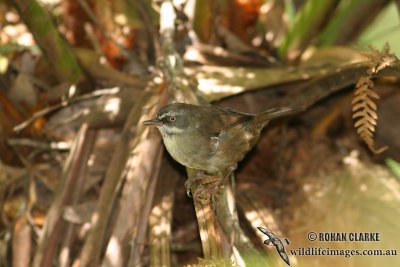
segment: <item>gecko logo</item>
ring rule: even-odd
[[[281,239],[279,238],[273,233],[262,227],[257,227],[259,231],[260,231],[268,237],[266,240],[264,240],[263,244],[267,245],[271,245],[275,246],[276,249],[281,258],[290,266],[290,263],[289,258],[285,250],[285,246]],[[288,239],[286,237],[285,239],[285,243],[288,244],[290,243]]]

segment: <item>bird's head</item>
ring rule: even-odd
[[[196,115],[192,105],[181,103],[173,103],[165,106],[159,110],[154,118],[143,122],[144,125],[153,125],[157,127],[163,136],[166,135],[180,134],[191,129],[191,128],[195,127],[195,117]]]

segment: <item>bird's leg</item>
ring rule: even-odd
[[[228,177],[229,177],[236,168],[236,166],[232,166],[234,167],[229,168],[225,173],[217,176],[206,176],[208,175],[203,176],[201,180],[201,184],[198,187],[194,195],[195,199],[196,199],[203,202],[211,200],[213,203],[216,195],[222,187],[222,182]]]
[[[223,183],[232,173],[236,168],[235,166],[230,168],[225,172],[225,173],[218,176],[209,176],[208,181],[201,183],[203,184],[207,184],[207,190],[212,194],[213,198],[217,192],[218,193],[219,190]]]
[[[214,203],[214,198],[217,193],[221,187],[221,183],[225,180],[225,178],[230,176],[232,172],[236,169],[236,166],[231,166],[233,167],[227,169],[227,171],[222,173],[218,175],[209,175],[202,171],[197,171],[194,175],[189,177],[185,183],[186,191],[188,196],[191,197],[193,196],[194,198],[204,204],[209,203],[211,199]],[[198,181],[200,182],[196,189],[196,191],[191,194],[192,190],[192,184]]]
[[[188,178],[185,182],[186,192],[189,197],[192,197],[191,190],[192,185],[194,182],[203,180],[206,175],[204,171],[196,171],[196,174],[193,176],[188,177]]]
[[[220,189],[219,185],[221,181],[222,180],[220,176],[204,176],[201,181],[201,182],[194,193],[193,198],[201,202],[203,204],[207,204],[211,201],[214,201],[214,197],[218,192],[219,188]]]

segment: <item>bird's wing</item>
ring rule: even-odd
[[[242,130],[232,131],[233,127],[237,127],[239,128],[243,126],[239,123],[234,123],[221,128],[219,132],[214,135],[210,136],[212,153],[210,154],[212,155],[216,154],[218,152],[224,151],[224,153],[230,152],[230,153],[234,155],[236,153],[234,149],[241,149],[241,144],[243,132]]]
[[[275,240],[274,244],[278,253],[283,260],[290,266],[290,263],[289,258],[285,250],[285,248],[283,244],[280,239],[276,240]]]
[[[272,242],[276,248],[278,252],[283,252],[285,251],[284,246],[280,239],[279,238],[276,238],[272,239]]]
[[[264,234],[267,235],[268,234],[268,230],[262,227],[257,227],[259,231],[260,231]]]
[[[286,264],[290,266],[290,261],[288,256],[286,252],[278,252],[280,256],[285,262]]]
[[[236,112],[229,109],[222,109],[215,107],[204,107],[204,109],[201,113],[202,119],[200,120],[202,123],[197,129],[202,132],[202,136],[207,136],[210,142],[210,155],[214,155],[218,150],[221,145],[223,145],[228,133],[230,128],[234,127],[241,123],[244,119],[248,118],[252,115]]]

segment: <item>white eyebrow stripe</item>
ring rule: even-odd
[[[168,111],[167,113],[164,113],[159,116],[158,119],[160,119],[160,120],[167,116],[175,116],[177,115],[176,112],[172,111]]]

